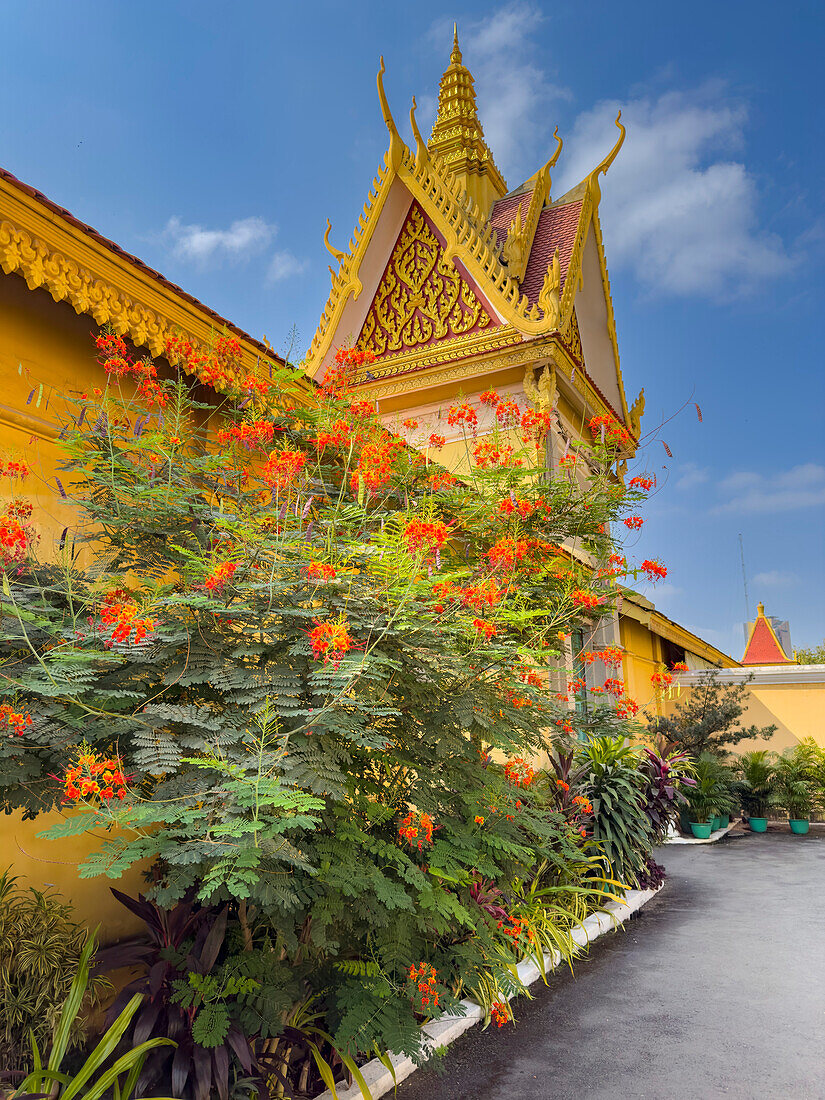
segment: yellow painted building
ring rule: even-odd
[[[59,433],[63,394],[78,394],[104,385],[104,369],[98,364],[91,335],[108,323],[137,349],[162,357],[167,337],[181,334],[198,348],[206,349],[224,332],[240,340],[245,368],[253,371],[268,360],[278,362],[265,345],[255,340],[30,187],[0,169],[0,458],[24,460],[31,471],[22,491],[32,504],[40,554],[47,558],[55,554],[64,528],[69,540],[76,518],[60,492],[58,468],[60,454],[54,443]],[[79,917],[91,927],[102,921],[107,937],[117,937],[137,923],[111,897],[106,878],[78,881],[77,866],[90,847],[82,837],[56,841],[36,839],[56,813],[25,822],[19,813],[0,818],[0,872],[7,867],[37,885],[52,884],[73,901]],[[133,892],[141,889],[141,877],[135,870],[118,885]],[[197,395],[207,401],[210,391],[201,384]]]
[[[358,345],[376,356],[357,381],[362,397],[374,400],[388,427],[415,419],[409,442],[422,447],[433,432],[447,438],[438,460],[459,469],[465,444],[446,422],[446,409],[460,393],[471,400],[490,387],[522,404],[552,414],[546,458],[554,466],[584,434],[590,417],[609,414],[627,429],[629,441],[621,460],[631,462],[640,436],[643,393],[629,406],[624,390],[599,214],[602,178],[621,149],[625,129],[617,117],[617,143],[576,187],[554,197],[550,175],[562,150],[562,140],[531,177],[509,190],[486,143],[476,109],[472,77],[463,60],[456,36],[440,89],[438,113],[429,143],[423,140],[411,110],[415,150],[402,142],[383,89],[383,61],[377,91],[390,143],[346,252],[325,241],[335,261],[330,296],[306,357],[307,375],[320,378],[338,347]],[[0,169],[0,454],[25,459],[33,474],[25,488],[40,524],[41,553],[48,556],[73,518],[58,485],[56,440],[63,395],[92,390],[104,380],[89,335],[109,324],[138,350],[163,357],[167,337],[180,334],[204,350],[224,331],[240,340],[245,370],[277,359],[261,344],[30,187]],[[654,714],[663,703],[651,693],[650,675],[662,662],[685,661],[691,670],[737,663],[663,616],[645,598],[626,591],[617,613],[585,640],[589,649],[618,644],[624,648],[624,675],[631,693]],[[1,824],[5,862],[37,884],[54,883],[72,899],[84,921],[103,921],[107,936],[120,935],[129,925],[110,899],[106,880],[77,881],[76,865],[82,855],[82,840],[55,842],[34,839],[48,821],[26,822],[13,815]],[[480,407],[479,436],[492,428],[490,411]],[[140,881],[134,873],[124,887],[137,890]]]

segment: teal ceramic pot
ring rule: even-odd
[[[714,832],[718,830],[722,827],[722,818],[718,816],[714,816],[711,823],[711,832]]]
[[[767,831],[767,818],[752,817],[749,818],[749,826],[751,831],[754,832],[763,833]]]
[[[718,819],[719,821],[719,828],[726,829],[730,824],[730,815],[725,815]]]
[[[697,822],[691,822],[690,826],[694,836],[697,839],[706,839],[710,838],[712,822],[699,823]]]
[[[790,828],[793,834],[803,835],[808,833],[810,823],[808,819],[789,819]]]

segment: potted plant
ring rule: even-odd
[[[690,826],[694,836],[698,839],[708,839],[713,831],[713,820],[718,807],[725,797],[726,790],[713,761],[701,759],[696,763],[695,783],[686,793],[690,807]]]
[[[804,753],[800,753],[797,748],[787,750],[777,759],[774,772],[774,786],[771,798],[771,803],[785,809],[788,814],[790,828],[793,833],[803,835],[809,831],[810,817],[815,801],[814,787],[809,770],[809,762]]]
[[[751,832],[765,832],[767,828],[767,808],[771,798],[774,769],[773,760],[775,754],[768,750],[753,750],[741,755],[739,763],[739,768],[742,778],[742,792],[743,802],[748,815]]]

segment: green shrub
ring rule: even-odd
[[[89,938],[87,932],[74,920],[72,908],[55,892],[20,886],[17,879],[7,871],[0,875],[0,1069],[11,1075],[31,1068],[30,1032],[39,1046],[50,1045],[59,1022],[63,1004],[77,975],[79,962]],[[85,1016],[80,1011],[73,1019],[67,1039],[69,1047],[77,1045],[84,1036]],[[107,983],[98,978],[91,986],[91,993],[96,995]]]
[[[246,1030],[260,1045],[281,1044],[294,1013],[311,998],[338,1050],[349,1055],[379,1047],[420,1054],[420,1022],[439,1014],[472,973],[505,982],[500,939],[470,895],[478,876],[507,891],[515,881],[530,883],[538,865],[572,879],[581,863],[582,837],[535,792],[526,760],[549,746],[548,729],[570,728],[570,710],[558,704],[541,677],[550,661],[560,661],[565,634],[611,612],[612,524],[645,496],[616,480],[614,439],[580,448],[590,483],[543,465],[545,422],[535,411],[518,422],[524,449],[513,452],[510,433],[493,436],[475,458],[473,431],[467,432],[468,473],[462,485],[383,426],[335,374],[301,403],[294,370],[277,371],[265,397],[255,379],[241,379],[221,410],[193,401],[185,364],[176,380],[163,384],[111,333],[97,341],[110,379],[101,399],[73,407],[63,434],[80,515],[59,563],[40,563],[32,550],[4,574],[0,668],[16,713],[32,716],[22,735],[0,742],[1,805],[34,815],[67,797],[77,809],[47,833],[56,837],[93,830],[104,842],[81,866],[81,875],[116,878],[141,859],[152,863],[147,894],[168,914],[181,898],[228,910],[232,952],[249,955],[246,976],[275,992]],[[600,834],[625,876],[631,878],[648,835],[635,837],[635,805],[607,807],[633,768],[629,761],[607,779],[599,773]],[[410,987],[409,968],[427,963],[439,974],[439,1003]],[[217,340],[215,367],[234,374],[231,339]],[[209,1009],[206,1022],[224,1019],[220,1007]],[[75,552],[86,538],[89,564]]]
[[[578,750],[577,759],[587,769],[580,783],[593,806],[592,837],[602,847],[613,877],[630,886],[636,885],[655,841],[655,828],[645,809],[640,750],[622,736],[605,735],[592,737]]]
[[[749,815],[756,817],[766,817],[772,794],[775,754],[769,750],[754,750],[743,754],[738,759],[738,769],[742,782],[742,802]]]

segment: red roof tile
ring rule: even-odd
[[[133,255],[127,252],[114,242],[102,235],[92,227],[78,219],[67,210],[55,203],[42,193],[20,180],[7,170],[0,168],[0,177],[10,183],[17,189],[35,199],[68,223],[99,243],[104,247],[140,270],[209,317],[219,325],[247,340],[269,359],[281,361],[281,357],[267,349],[265,345],[213,310],[206,306],[196,298]]]
[[[582,207],[581,199],[560,205],[548,207],[540,215],[531,251],[521,285],[522,292],[526,294],[531,304],[537,301],[548,268],[556,248],[559,248],[562,288],[566,278]],[[503,245],[508,229],[521,203],[522,217],[526,216],[532,191],[507,196],[494,203],[488,222],[495,232],[499,246]]]
[[[771,628],[767,618],[761,615],[756,620],[744,655],[741,662],[744,665],[751,665],[785,663],[792,663],[782,649]]]
[[[522,205],[522,219],[526,217],[527,212],[532,194],[532,190],[522,193],[505,197],[495,202],[490,213],[489,223],[496,233],[498,246],[502,245],[505,239],[511,223],[517,212],[519,205]]]
[[[561,285],[564,286],[581,213],[582,201],[578,200],[566,204],[547,208],[540,215],[533,244],[521,285],[521,289],[531,303],[537,302],[547,270],[558,246],[561,272]]]

